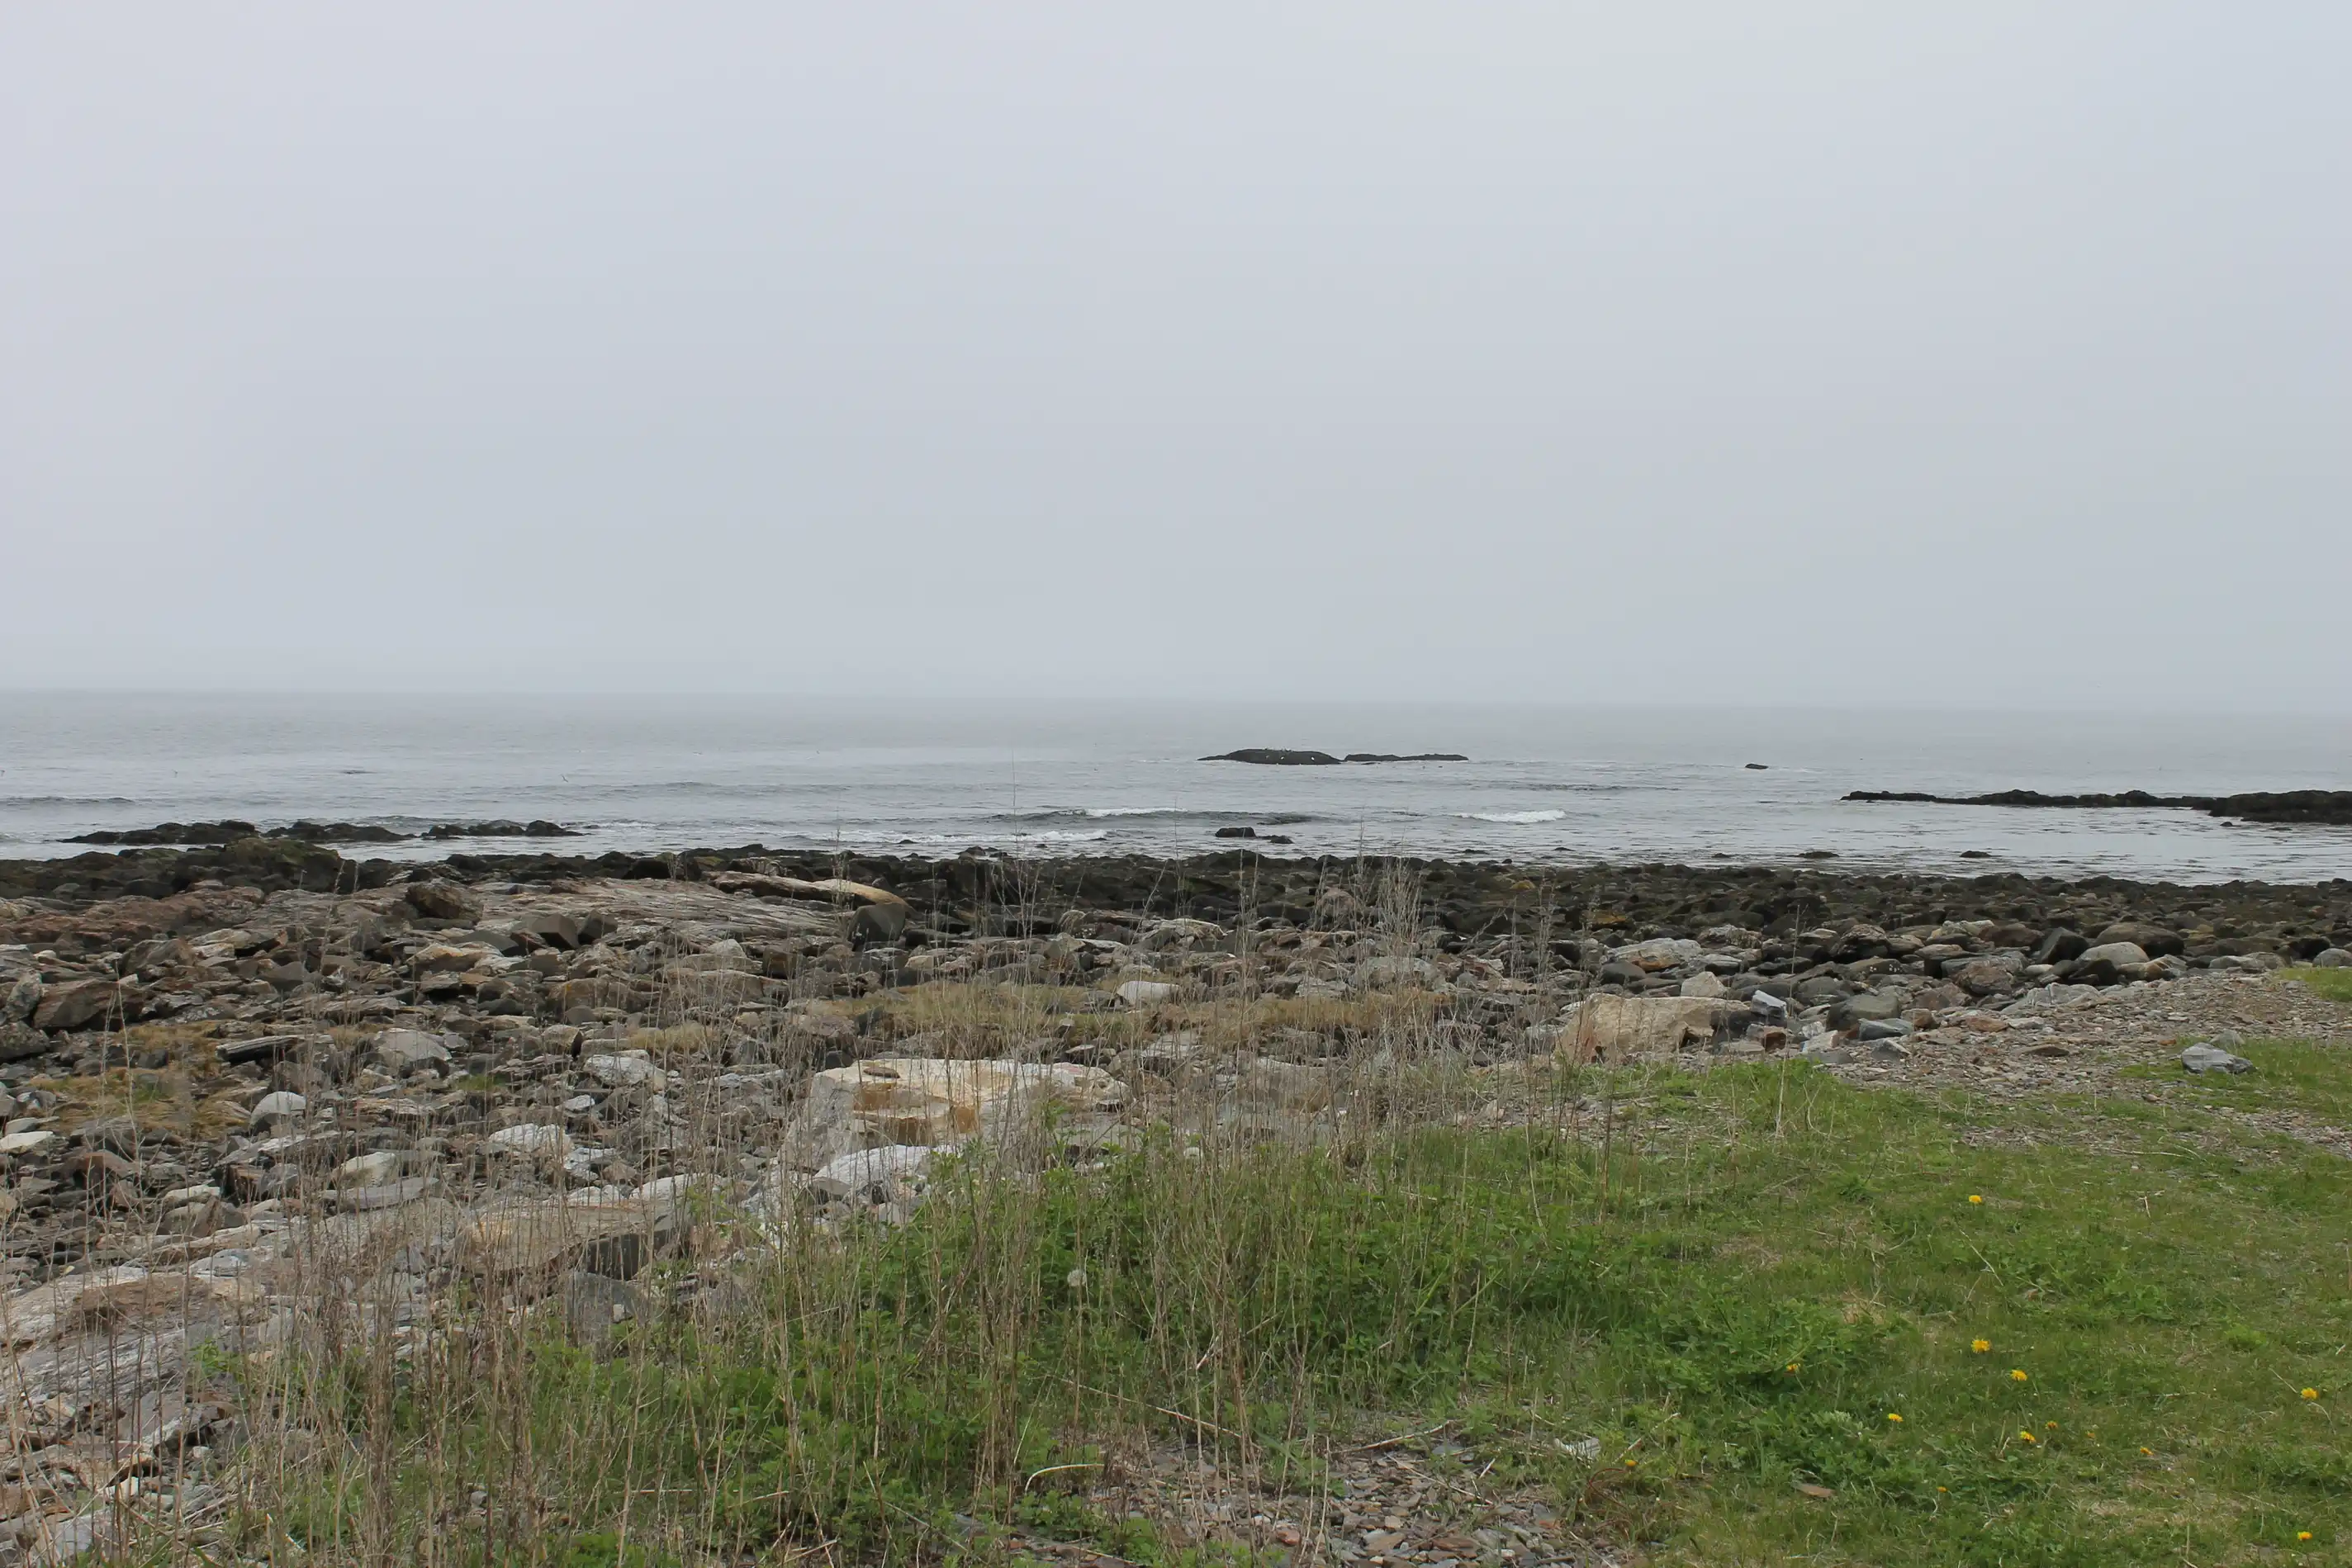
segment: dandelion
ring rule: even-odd
[[[2314,1387],[2305,1387],[2300,1391],[2300,1397],[2306,1401],[2316,1401],[2319,1397],[2319,1392]]]
[[[1887,1421],[1894,1424],[1901,1424],[1904,1418],[1899,1413],[1889,1412],[1886,1416]]]
[[[1991,1347],[1990,1342],[1987,1339],[1979,1337],[1972,1340],[1969,1347],[1972,1353],[1981,1354],[1989,1353]]]
[[[2045,1423],[2045,1429],[2055,1431],[2058,1427],[2058,1424],[2053,1420]]]
[[[2038,1441],[2036,1435],[2030,1430],[2021,1429],[2019,1436],[2020,1440],[2026,1445],[2035,1445]]]
[[[2143,1446],[2139,1450],[2144,1457],[2153,1457],[2153,1448]]]
[[[1071,1270],[1066,1276],[1066,1282],[1069,1289],[1076,1291],[1083,1290],[1087,1282],[1087,1273],[1082,1266]]]
[[[1981,1205],[1984,1200],[1980,1194],[1969,1194],[1967,1200],[1970,1205]]]
[[[2307,1542],[2313,1540],[2313,1532],[2307,1530],[2297,1531],[2296,1540],[2300,1542]]]
[[[2010,1375],[2011,1379],[2014,1382],[2021,1384],[2029,1382],[2029,1375],[2023,1369],[2012,1369]]]
[[[1792,1375],[1797,1373],[1801,1370],[1801,1361],[1792,1361],[1786,1365],[1786,1372]]]

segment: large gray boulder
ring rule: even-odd
[[[1598,994],[1583,998],[1564,1013],[1556,1040],[1561,1060],[1572,1062],[1621,1061],[1631,1055],[1681,1051],[1685,1045],[1711,1041],[1727,1009],[1722,1002],[1708,998]]]
[[[386,1071],[404,1076],[428,1066],[441,1067],[452,1061],[452,1052],[445,1038],[405,1028],[383,1030],[370,1046],[370,1057],[373,1063]]]

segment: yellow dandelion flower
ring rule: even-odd
[[[2010,1375],[2012,1381],[2022,1384],[2029,1381],[2029,1375],[2021,1369],[2012,1369]]]
[[[1991,1347],[1990,1342],[1987,1339],[1979,1337],[1972,1340],[1970,1343],[1970,1349],[1972,1353],[1980,1354],[1989,1353]]]
[[[2153,1448],[2143,1446],[2139,1450],[2143,1456],[2149,1457],[2153,1457]]]
[[[2315,1388],[2306,1387],[2300,1391],[2301,1398],[2307,1401],[2316,1401],[2319,1397],[2319,1393]]]
[[[2300,1542],[2307,1542],[2313,1539],[2313,1532],[2307,1530],[2297,1531],[2296,1540]]]
[[[1786,1365],[1786,1372],[1790,1374],[1796,1374],[1801,1370],[1801,1363],[1798,1361],[1792,1361]]]
[[[1899,1413],[1889,1412],[1886,1416],[1887,1422],[1896,1424],[1901,1424],[1904,1418]]]
[[[2028,1445],[2032,1445],[2038,1442],[2036,1435],[2030,1430],[2021,1429],[2019,1434],[2020,1440]]]
[[[1981,1205],[1984,1200],[1980,1194],[1969,1194],[1967,1200],[1970,1205]]]
[[[2053,1420],[2045,1423],[2045,1430],[2054,1430],[2058,1429],[2058,1424]]]

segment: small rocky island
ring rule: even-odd
[[[1203,761],[1228,761],[1266,766],[1341,766],[1349,764],[1378,764],[1409,762],[1461,762],[1470,760],[1465,755],[1446,753],[1395,754],[1357,752],[1341,757],[1318,750],[1251,747],[1200,758]]]

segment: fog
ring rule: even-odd
[[[413,0],[399,6],[10,6],[0,19],[0,685],[28,686],[705,690],[1053,701],[1134,697],[2352,709],[2345,539],[2352,487],[2352,9],[2337,5],[465,5]]]

